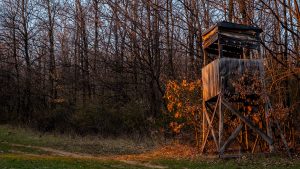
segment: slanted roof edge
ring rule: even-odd
[[[263,32],[264,31],[260,28],[253,26],[251,26],[240,24],[224,21],[221,22],[219,22],[214,25],[205,31],[203,32],[202,36],[204,36],[217,27],[220,28],[239,29],[242,30],[251,30],[255,31],[259,33]]]

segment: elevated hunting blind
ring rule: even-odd
[[[226,150],[234,149],[238,147],[253,152],[257,151],[258,144],[263,144],[267,143],[269,151],[273,151],[273,143],[270,126],[268,120],[268,110],[258,110],[258,101],[261,97],[260,93],[264,88],[263,75],[264,77],[263,62],[260,52],[260,34],[263,30],[256,27],[226,22],[220,22],[203,33],[204,65],[202,70],[203,92],[203,134],[201,151],[204,152],[205,148],[215,146],[215,152],[222,156]],[[258,116],[255,121],[253,116]],[[212,142],[209,146],[208,142]]]

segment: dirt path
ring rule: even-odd
[[[145,162],[128,159],[128,156],[116,155],[118,156],[97,156],[89,154],[81,153],[76,153],[60,150],[48,147],[35,146],[18,144],[10,144],[10,145],[18,147],[22,147],[31,148],[35,149],[40,150],[51,153],[51,155],[53,155],[65,157],[69,157],[83,159],[105,160],[113,160],[125,163],[130,165],[134,165],[139,166],[150,168],[163,169],[168,168],[167,166],[157,165],[152,164],[149,162]],[[41,155],[33,154],[35,155],[33,156],[43,156]],[[130,156],[134,158],[131,154]]]
[[[19,147],[23,147],[36,149],[51,153],[53,155],[69,157],[78,158],[99,158],[94,156],[93,156],[89,154],[79,153],[74,153],[65,151],[52,148],[48,147],[34,146],[29,145],[15,144],[10,144],[10,145]]]
[[[146,163],[142,163],[138,161],[126,160],[118,160],[127,164],[134,165],[136,165],[141,166],[149,168],[151,168],[164,169],[168,168],[167,166],[157,165],[152,164],[148,162]]]

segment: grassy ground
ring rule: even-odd
[[[117,139],[105,139],[94,137],[83,137],[75,136],[71,137],[71,136],[47,134],[42,134],[34,132],[29,129],[14,128],[10,126],[4,125],[0,125],[0,143],[2,142],[26,145],[44,146],[53,148],[60,149],[72,152],[84,153],[100,155],[105,155],[138,154],[148,150],[152,148],[153,144],[151,141],[141,143],[137,143],[132,140],[119,138]]]
[[[11,126],[0,125],[0,168],[3,169],[116,169],[120,168],[127,169],[162,168],[177,169],[199,169],[203,168],[218,169],[226,168],[230,169],[253,168],[275,168],[282,169],[295,168],[300,168],[300,159],[289,160],[284,158],[275,157],[269,158],[258,158],[250,159],[246,158],[240,159],[221,160],[215,159],[207,159],[195,156],[191,159],[187,158],[196,154],[191,148],[180,145],[175,145],[156,148],[150,143],[135,143],[134,141],[126,139],[101,139],[93,137],[85,138],[77,137],[73,138],[57,135],[41,135],[30,130],[10,127]]]
[[[131,165],[124,163],[116,161],[100,160],[95,160],[81,159],[64,157],[46,156],[37,156],[9,154],[5,154],[7,155],[0,155],[0,165],[2,169],[13,169],[11,168],[18,169],[105,169],[130,168],[134,169],[141,168],[145,168],[145,167],[137,165]]]

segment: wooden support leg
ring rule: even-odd
[[[281,138],[285,146],[287,153],[290,159],[291,158],[292,158],[288,145],[283,133],[282,132],[282,131],[279,124],[277,120],[275,122],[278,129],[280,133]]]
[[[258,134],[257,133],[256,138],[254,144],[252,148],[251,154],[252,152],[252,155],[255,151],[257,143],[259,138]]]
[[[248,129],[246,124],[245,126],[245,142],[247,152],[249,148],[248,132]]]
[[[206,117],[207,109],[205,105],[206,105],[205,101],[203,101],[203,107],[202,122],[202,146],[205,141],[205,136],[208,131],[207,128],[208,130],[207,126],[207,122]]]
[[[219,98],[219,102],[218,106],[219,112],[219,147],[222,147],[222,139],[223,135],[224,121],[224,115],[222,111],[222,98],[220,94]]]
[[[271,105],[270,106],[270,101],[267,101],[267,103],[265,107],[265,114],[266,124],[267,130],[267,134],[272,140],[272,133],[271,124],[270,126],[271,122],[271,119],[269,117],[269,113]],[[269,148],[270,152],[274,152],[275,150],[274,146],[272,145],[274,144],[269,144]]]

